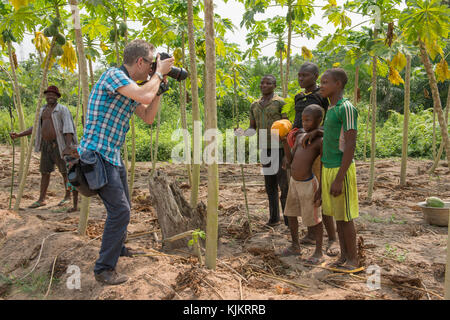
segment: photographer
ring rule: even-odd
[[[120,156],[120,150],[125,140],[129,127],[129,121],[133,112],[147,123],[152,123],[158,110],[161,97],[157,95],[161,82],[167,82],[166,77],[173,65],[175,59],[171,58],[160,60],[158,55],[156,59],[156,70],[152,70],[153,55],[155,50],[154,46],[143,40],[134,40],[128,44],[124,50],[123,65],[119,68],[113,67],[104,72],[93,88],[89,100],[85,130],[78,149],[81,159],[86,158],[95,159],[102,166],[105,184],[97,191],[106,208],[107,214],[99,257],[94,268],[95,279],[102,283],[113,285],[119,284],[128,280],[127,276],[118,274],[115,269],[119,256],[132,256],[131,251],[124,247],[130,216],[130,202],[127,178],[127,173]],[[146,81],[150,73],[154,73],[151,79],[141,86],[136,85],[136,81]]]

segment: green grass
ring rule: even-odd
[[[15,290],[22,293],[27,295],[32,298],[43,299],[45,294],[47,290],[50,279],[50,275],[46,273],[42,273],[38,274],[34,273],[24,279],[17,279],[13,277],[8,277],[0,273],[0,285],[5,284],[13,285],[10,291]],[[60,280],[53,277],[52,286],[58,284]]]
[[[402,253],[398,248],[394,247],[389,244],[386,244],[385,247],[385,251],[384,255],[385,257],[393,259],[401,263],[402,263],[406,260],[408,251],[406,250],[405,249]]]
[[[360,216],[364,217],[363,218],[370,222],[375,223],[397,224],[405,224],[408,222],[405,220],[398,220],[393,213],[390,218],[385,219],[372,216],[369,214],[365,214]]]

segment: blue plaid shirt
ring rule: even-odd
[[[125,140],[129,127],[129,121],[131,116],[139,103],[117,92],[118,88],[125,86],[133,82],[121,69],[113,67],[104,72],[94,87],[90,95],[87,113],[87,118],[86,125],[83,136],[78,147],[78,151],[80,155],[87,150],[91,150],[99,152],[105,160],[116,166],[122,166],[120,154],[120,150]]]

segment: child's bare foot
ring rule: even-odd
[[[340,251],[339,245],[338,244],[336,240],[329,240],[328,243],[326,250],[326,254],[331,257],[333,257],[339,255]]]
[[[296,246],[291,246],[286,248],[281,252],[281,256],[285,257],[295,255],[301,255],[301,251],[300,247]]]
[[[67,213],[70,213],[78,211],[78,208],[77,208],[71,207],[73,208],[69,208],[67,211]]]
[[[323,262],[324,261],[323,257],[324,256],[320,253],[315,252],[313,255],[306,260],[306,263],[314,265],[317,265]]]

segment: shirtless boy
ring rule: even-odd
[[[301,250],[299,245],[298,228],[298,221],[297,217],[301,215],[303,224],[309,228],[313,235],[316,247],[314,254],[308,259],[308,263],[317,264],[321,262],[323,258],[322,253],[323,228],[320,203],[319,183],[312,171],[313,164],[317,157],[321,155],[322,147],[322,137],[317,137],[303,149],[301,144],[301,140],[306,133],[319,127],[323,117],[323,108],[315,104],[311,104],[305,108],[302,114],[302,122],[304,131],[300,132],[296,137],[292,152],[285,138],[282,139],[287,161],[291,169],[291,177],[286,205],[285,214],[288,218],[288,223],[292,239],[292,245],[284,250],[282,256],[297,255],[301,255]]]

